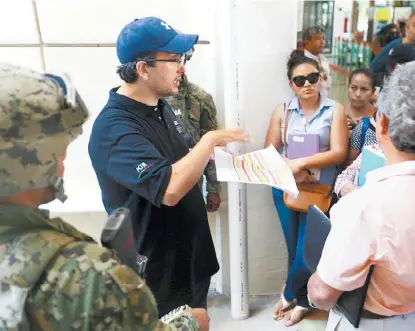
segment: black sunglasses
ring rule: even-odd
[[[307,81],[311,84],[314,84],[318,82],[320,78],[320,74],[319,72],[310,73],[310,74],[306,76],[297,76],[292,78],[292,80],[297,87],[302,87],[304,86],[306,81]]]

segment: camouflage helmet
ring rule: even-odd
[[[22,191],[50,187],[57,188],[62,181],[57,175],[57,161],[64,156],[69,143],[82,132],[82,125],[88,116],[88,112],[79,96],[65,76],[47,75],[24,68],[0,62],[0,132],[2,137],[0,141],[0,197],[10,196]],[[54,195],[61,200],[65,199],[61,188],[61,197]]]
[[[193,45],[192,48],[188,50],[188,51],[183,54],[183,55],[185,58],[185,63],[191,60],[192,57],[194,53],[195,49],[195,48]],[[181,30],[177,29],[175,29],[177,33],[182,34],[184,33]],[[196,44],[198,43],[197,41]]]
[[[184,54],[185,58],[185,60],[186,62],[190,61],[195,51],[194,45],[193,47]]]

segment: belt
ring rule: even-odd
[[[392,317],[393,316],[386,316],[377,314],[364,309],[363,308],[361,317],[367,319],[384,319]]]

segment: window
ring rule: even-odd
[[[305,1],[304,4],[303,25],[303,29],[306,29],[308,27],[318,25],[325,29],[325,38],[326,44],[324,52],[326,53],[330,53],[332,49],[333,31],[334,2],[335,1]]]

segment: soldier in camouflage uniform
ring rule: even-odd
[[[51,219],[47,211],[40,210],[38,206],[58,198],[65,201],[62,187],[63,161],[68,144],[80,133],[88,113],[69,81],[61,77],[41,74],[27,69],[0,63],[0,131],[2,136],[0,143],[0,330],[176,330],[185,331],[200,330],[195,317],[208,319],[206,311],[186,310],[172,315],[169,321],[164,323],[159,320],[156,303],[149,289],[140,277],[132,270],[120,263],[114,252],[99,245],[90,238],[59,218]]]
[[[212,96],[200,87],[189,81],[187,75],[183,73],[183,77],[179,89],[179,94],[165,99],[173,110],[184,131],[184,137],[191,149],[200,139],[203,135],[209,131],[218,129],[216,116],[217,112]],[[218,211],[221,201],[220,195],[221,189],[221,185],[217,180],[215,163],[211,159],[205,169],[207,195],[206,199],[207,211],[212,212]],[[190,54],[186,54],[187,60],[190,60],[193,49]],[[198,183],[202,190],[203,179]]]

